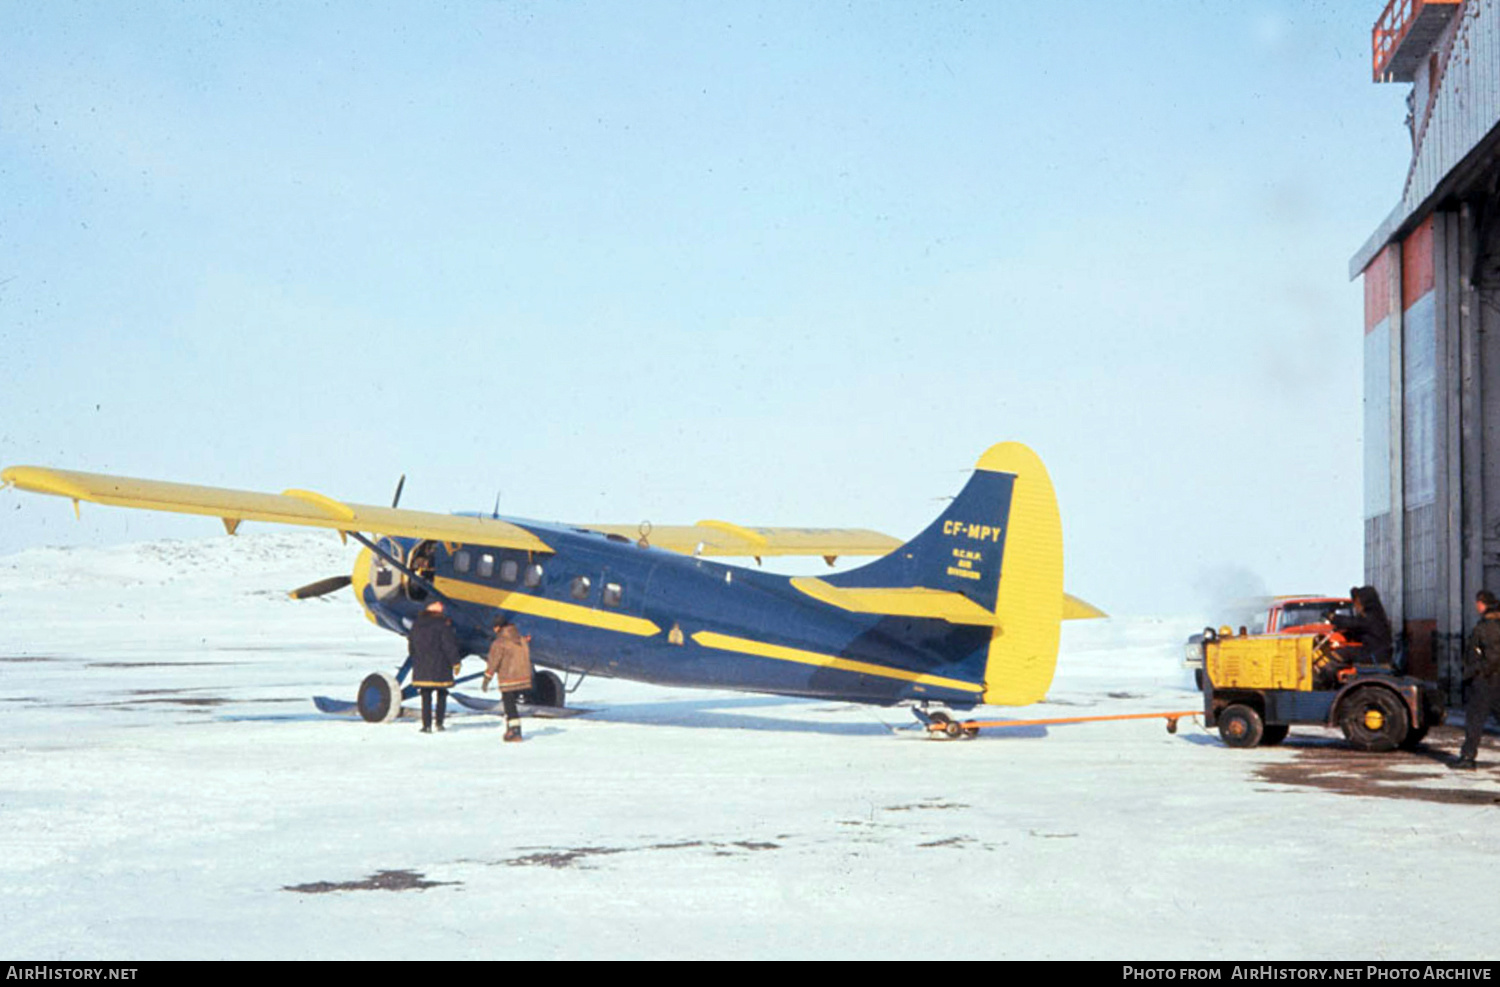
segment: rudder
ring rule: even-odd
[[[1053,486],[1043,463],[1031,449],[1019,443],[1004,443],[988,449],[976,468],[1012,474],[1015,478],[996,611],[1000,626],[992,635],[986,667],[984,703],[1001,705],[1024,705],[1044,699],[1055,672],[1064,604],[1062,536],[1060,515]]]

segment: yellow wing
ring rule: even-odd
[[[704,520],[692,525],[651,526],[587,524],[579,527],[637,540],[645,531],[645,538],[651,546],[689,555],[748,557],[789,556],[823,556],[831,559],[841,556],[883,556],[903,544],[899,539],[870,530],[851,529],[766,527],[750,528],[719,520]]]
[[[329,528],[345,532],[361,532],[441,540],[494,547],[549,552],[553,550],[534,534],[505,521],[340,502],[322,494],[295,489],[273,494],[18,465],[0,471],[0,480],[19,489],[105,505],[220,517],[231,534],[243,520],[260,521]]]

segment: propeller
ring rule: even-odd
[[[289,596],[294,599],[305,599],[319,597],[336,591],[350,585],[352,581],[351,575],[340,575],[323,579],[306,585],[290,591]]]
[[[402,474],[398,482],[392,501],[392,509],[397,508],[404,488],[404,484],[406,479],[406,475]]]

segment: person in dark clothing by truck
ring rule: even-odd
[[[1352,614],[1330,613],[1329,621],[1348,641],[1351,646],[1338,649],[1335,658],[1340,661],[1382,665],[1391,662],[1393,637],[1391,625],[1376,590],[1372,585],[1351,588]]]
[[[422,704],[422,733],[432,733],[433,713],[433,696],[436,692],[436,728],[443,732],[448,688],[453,686],[457,669],[463,657],[451,622],[445,614],[443,602],[434,601],[418,616],[408,635],[408,649],[412,670],[412,684],[420,689]]]
[[[1449,766],[1455,769],[1471,770],[1477,767],[1476,759],[1486,720],[1500,703],[1500,600],[1486,589],[1476,595],[1475,607],[1481,616],[1465,647],[1463,676],[1469,690],[1465,710],[1465,739],[1458,756]]]

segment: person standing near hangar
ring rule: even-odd
[[[1458,757],[1450,766],[1460,770],[1471,770],[1477,767],[1476,759],[1486,720],[1500,702],[1500,601],[1490,591],[1482,590],[1476,596],[1476,608],[1482,616],[1471,635],[1464,656],[1464,680],[1469,690],[1465,710],[1465,739]]]

